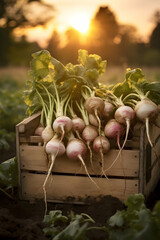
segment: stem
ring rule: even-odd
[[[82,95],[85,100],[90,97],[95,95],[95,91],[92,91],[88,86],[84,85],[82,85],[81,90]],[[88,94],[87,92],[88,89]]]
[[[89,121],[88,114],[84,107],[84,104],[82,103],[82,99],[79,104],[76,100],[76,104],[80,112],[81,112],[82,118],[84,121],[86,126],[89,125]]]

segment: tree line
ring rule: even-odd
[[[61,40],[60,34],[54,29],[51,37],[46,48],[46,49],[50,51],[51,55],[58,59],[65,64],[69,62],[73,63],[77,62],[77,52],[79,48],[89,50],[89,53],[94,53],[99,54],[102,58],[107,60],[111,64],[115,65],[124,64],[129,66],[134,65],[141,66],[139,65],[160,66],[160,11],[158,10],[154,13],[153,20],[155,25],[147,43],[139,38],[135,27],[131,25],[123,25],[119,23],[114,12],[107,6],[99,7],[99,8],[91,22],[89,32],[84,39],[81,38],[81,34],[76,30],[72,28],[67,29],[65,34],[66,38],[66,43],[63,47],[60,46]],[[19,39],[16,38],[13,31],[19,27],[33,27],[45,25],[49,21],[55,17],[55,10],[53,6],[42,2],[44,1],[28,0],[24,9],[24,5],[17,5],[18,1],[16,0],[9,1],[1,0],[0,4],[0,66],[15,65],[28,66],[32,53],[41,49],[37,42],[27,42],[25,35]],[[33,8],[33,3],[40,7],[41,5],[41,11],[47,12],[49,14],[40,14],[44,17],[28,17],[31,10],[31,5]]]

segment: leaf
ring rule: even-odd
[[[137,83],[139,80],[144,78],[144,74],[143,74],[141,69],[139,68],[133,69],[132,71],[129,67],[126,71],[126,76],[125,77],[126,81],[131,81]]]
[[[54,226],[57,222],[67,222],[68,220],[68,218],[67,217],[62,215],[62,211],[60,210],[53,210],[55,211],[51,211],[50,210],[49,215],[45,215],[44,222],[50,224]]]
[[[31,66],[32,74],[33,76],[38,78],[42,78],[46,77],[49,72],[49,62],[51,61],[51,57],[50,53],[46,50],[43,50],[32,54],[33,59],[32,60],[30,66]]]
[[[86,70],[91,69],[96,69],[98,71],[99,75],[103,74],[105,72],[107,64],[106,60],[102,61],[102,59],[99,55],[95,54],[92,54],[88,55],[88,52],[85,50],[80,49],[78,52],[78,62],[83,65],[86,69]]]
[[[110,217],[109,222],[108,222],[111,227],[115,227],[116,226],[121,227],[123,225],[124,221],[122,216],[122,212],[121,211],[117,211],[114,215]]]
[[[59,82],[63,81],[63,78],[66,73],[66,71],[65,67],[61,62],[56,59],[52,57],[51,60],[50,64],[49,66],[51,70],[51,74],[53,74],[54,79],[57,83],[61,83]]]
[[[140,193],[138,194],[134,194],[129,196],[125,203],[128,208],[128,210],[134,211],[134,210],[138,211],[144,208],[145,208],[144,199],[144,195]]]
[[[73,221],[71,221],[69,225],[63,230],[52,239],[53,240],[87,240],[87,237],[85,235],[85,231],[88,225],[88,223],[85,223],[81,225],[81,223],[83,219],[84,218],[80,215],[76,215]]]
[[[17,160],[16,158],[12,158],[8,160],[7,160],[0,164],[0,184],[6,188],[8,189],[13,188],[18,186],[18,169]]]

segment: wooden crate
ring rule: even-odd
[[[87,198],[98,198],[107,195],[111,195],[118,198],[123,201],[127,199],[129,195],[141,192],[147,197],[154,189],[160,177],[160,168],[159,164],[160,148],[160,129],[154,126],[154,125],[150,127],[151,138],[155,145],[154,152],[151,148],[147,140],[144,124],[137,124],[134,128],[134,134],[132,139],[127,141],[126,146],[121,155],[113,166],[107,172],[108,179],[101,176],[100,156],[97,154],[93,154],[94,172],[91,168],[89,162],[89,155],[84,159],[89,172],[94,181],[100,186],[99,190],[91,181],[86,174],[79,160],[70,160],[65,155],[61,157],[57,157],[53,169],[52,174],[49,178],[46,188],[47,192],[47,200],[50,201],[61,202],[65,201],[82,202]],[[41,137],[33,135],[35,128],[39,125],[40,117],[40,113],[38,113],[24,120],[16,126],[17,153],[19,173],[19,195],[21,199],[30,201],[43,198],[43,191],[42,186],[48,170],[48,164]],[[104,155],[104,169],[107,169],[118,154],[118,150],[113,149]]]

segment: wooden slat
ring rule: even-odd
[[[138,193],[138,180],[131,180],[115,179],[111,179],[107,180],[106,178],[93,178],[99,186],[99,190],[95,185],[88,177],[66,176],[52,175],[48,180],[46,188],[47,194],[47,201],[61,201],[65,200],[69,197],[74,198],[74,201],[82,200],[88,197],[97,197],[101,196],[111,195],[118,198],[123,201],[127,199],[130,194]],[[42,186],[44,182],[46,175],[42,174],[33,174],[24,172],[21,176],[22,178],[22,199],[27,200],[43,199],[43,191]]]
[[[22,169],[40,171],[48,171],[48,165],[47,156],[42,146],[35,146],[21,145],[20,148],[21,170]],[[139,150],[123,150],[121,155],[116,162],[112,167],[112,168],[107,171],[106,174],[112,176],[126,176],[137,177],[139,173],[138,169],[139,167]],[[85,174],[85,171],[81,164],[80,160],[74,160],[68,159],[64,154],[62,157],[58,157],[55,161],[55,164],[53,168],[53,172],[68,173]],[[90,174],[95,174],[100,175],[102,174],[100,165],[101,159],[99,155],[93,155],[94,173],[90,166],[89,155],[84,159]],[[118,153],[118,150],[111,150],[106,154],[104,156],[104,169],[110,167],[113,161],[116,157]]]
[[[31,136],[27,137],[20,135],[19,140],[21,144],[24,143],[33,144],[31,143],[36,144],[38,145],[39,143],[43,143],[42,137],[40,136]]]
[[[21,122],[18,125],[17,123],[17,128],[20,134],[21,133],[25,133],[26,137],[27,136],[33,135],[35,128],[38,127],[40,120],[40,115],[41,113],[39,112],[35,114],[34,114],[31,116],[25,119]]]

